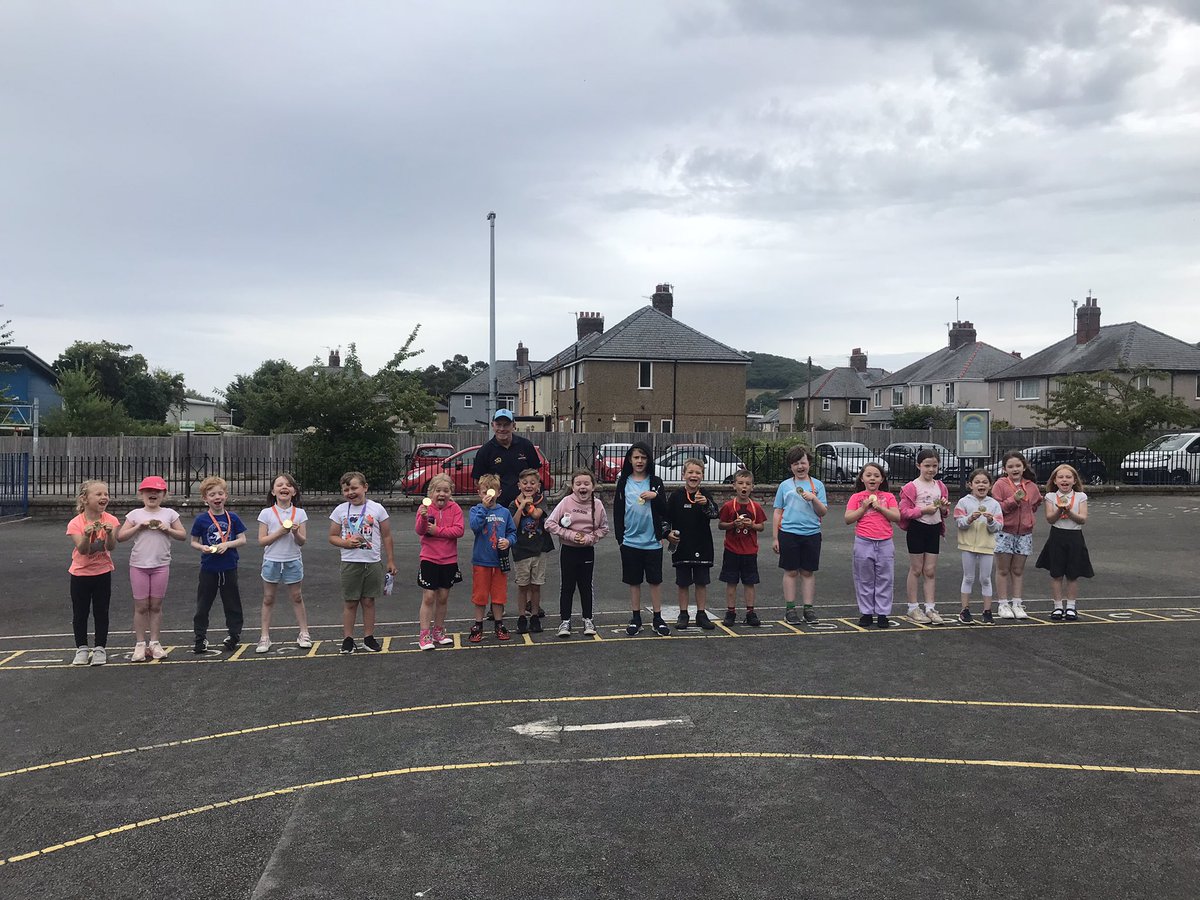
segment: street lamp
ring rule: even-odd
[[[496,412],[497,386],[495,338],[496,323],[495,302],[495,227],[496,213],[492,211],[487,214],[490,231],[490,300],[489,313],[490,317],[489,328],[489,384],[488,417],[489,423],[493,420]]]

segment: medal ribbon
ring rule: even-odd
[[[281,517],[279,510],[277,505],[273,505],[272,509],[281,527],[283,526],[283,517]],[[294,508],[289,507],[289,511]]]
[[[226,543],[226,532],[222,531],[221,526],[216,517],[209,511],[210,520],[217,531],[219,540],[218,543]],[[231,521],[229,512],[225,511],[225,519],[226,527],[230,536],[232,531]]]

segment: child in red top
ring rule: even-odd
[[[853,551],[853,577],[860,614],[860,625],[876,624],[881,628],[889,628],[894,592],[894,567],[893,524],[900,521],[900,511],[896,499],[888,490],[888,482],[880,466],[874,463],[866,463],[855,481],[856,492],[849,499],[844,519],[846,523],[855,525],[855,539]]]
[[[450,588],[462,580],[457,561],[457,542],[464,535],[465,526],[462,510],[451,498],[454,484],[448,475],[438,474],[431,479],[428,486],[428,495],[416,512],[415,530],[420,540],[420,567],[417,584],[422,588],[422,601],[419,614],[420,628],[418,647],[422,650],[431,650],[438,646],[452,645],[454,640],[445,634],[445,622]]]
[[[744,624],[757,627],[761,622],[755,611],[756,586],[760,580],[757,563],[758,547],[758,534],[765,529],[766,517],[763,507],[750,498],[754,483],[752,472],[740,468],[733,476],[735,497],[723,504],[718,517],[718,528],[725,533],[722,563],[719,580],[726,584],[726,612],[723,625],[730,626],[736,623],[736,591],[739,580],[743,585],[746,610]]]
[[[107,485],[99,480],[86,480],[79,486],[76,502],[77,514],[68,524],[66,533],[74,543],[69,571],[74,635],[77,649],[72,665],[105,665],[107,660],[106,653],[111,595],[111,574],[114,568],[111,552],[116,547],[116,532],[120,524],[117,518],[106,512],[109,496]],[[86,635],[89,609],[93,616],[95,628],[95,648],[90,652]]]
[[[1001,619],[1028,619],[1023,603],[1023,575],[1027,560],[1032,552],[1035,511],[1042,502],[1042,495],[1035,481],[1035,475],[1022,453],[1016,450],[1005,453],[1002,462],[1004,475],[996,479],[991,492],[1000,505],[1003,515],[1003,528],[996,540],[995,556],[998,614]]]

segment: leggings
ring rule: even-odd
[[[560,595],[560,616],[563,621],[571,619],[574,590],[578,587],[583,618],[590,620],[593,616],[593,576],[595,556],[594,546],[580,547],[562,546],[560,553],[561,586]]]
[[[95,625],[95,647],[106,647],[109,629],[109,612],[111,596],[111,572],[88,576],[70,575],[70,592],[72,604],[72,621],[76,647],[88,646],[87,629],[89,610],[93,616]]]
[[[978,553],[970,551],[962,551],[963,580],[961,586],[961,593],[970,597],[976,578],[976,565],[978,569],[978,579],[983,597],[991,597],[993,593],[991,576],[993,565],[993,555],[989,553]]]
[[[200,571],[194,625],[195,636],[198,640],[207,637],[210,611],[219,590],[222,602],[228,633],[236,639],[240,637],[243,624],[243,618],[237,569],[218,572]]]

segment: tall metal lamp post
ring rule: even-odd
[[[489,314],[490,318],[489,337],[489,378],[488,421],[489,425],[494,418],[497,408],[496,341],[495,280],[495,227],[496,213],[492,211],[487,214],[490,231],[490,295]]]

